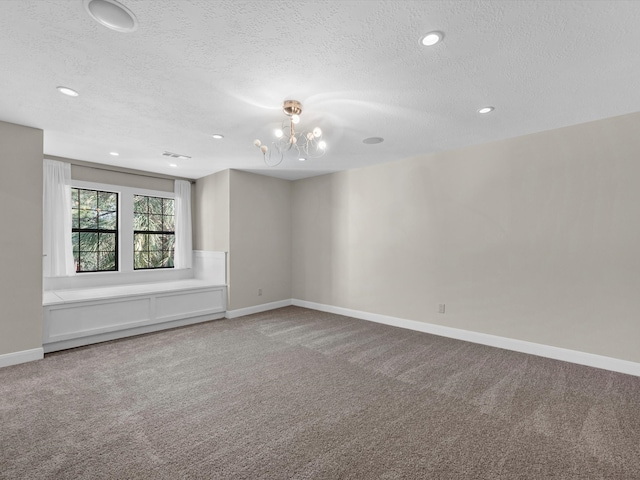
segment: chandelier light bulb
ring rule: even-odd
[[[297,143],[297,138],[295,136],[291,136],[290,139],[290,143],[295,144]]]
[[[319,127],[315,127],[313,130],[313,136],[317,138],[319,138],[322,134],[322,132],[320,128]]]
[[[280,129],[276,129],[274,133],[277,138],[281,138],[283,135],[283,131]]]
[[[318,144],[318,148],[322,149],[320,150],[325,150],[327,145],[325,141],[320,141]]]
[[[261,152],[265,155],[268,150],[268,147],[266,145],[262,145],[260,148]]]
[[[261,145],[261,141],[259,139],[255,139],[257,140],[254,140],[254,144],[256,147],[260,147]]]
[[[298,124],[300,120],[300,116],[296,114],[295,114],[291,116],[291,120],[293,122],[291,123]]]

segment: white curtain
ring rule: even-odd
[[[190,182],[182,180],[175,180],[175,240],[174,263],[175,268],[192,268],[192,233],[191,210],[191,186]]]
[[[71,181],[70,164],[51,160],[44,160],[43,183],[43,272],[45,277],[68,276],[75,274],[71,234],[72,227],[71,220]]]

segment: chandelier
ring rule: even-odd
[[[296,100],[285,100],[283,106],[283,111],[288,118],[284,119],[281,128],[275,130],[275,139],[272,143],[272,147],[270,148],[258,139],[254,140],[254,145],[259,148],[263,155],[265,163],[269,166],[275,166],[279,165],[287,154],[296,155],[299,161],[303,161],[309,158],[318,158],[325,154],[326,150],[326,143],[322,138],[322,130],[318,127],[313,128],[313,130],[296,132],[295,127],[299,122],[302,111],[302,104]],[[272,162],[272,152],[274,159]]]

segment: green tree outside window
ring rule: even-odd
[[[173,268],[174,264],[175,226],[174,199],[139,195],[134,195],[134,269]]]
[[[76,188],[71,188],[72,202],[72,236],[73,252],[76,272],[114,271],[118,269],[118,193]]]

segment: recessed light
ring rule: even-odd
[[[57,89],[59,92],[65,95],[75,97],[79,96],[78,92],[70,88],[62,86],[58,86]]]
[[[170,167],[177,167],[177,164],[173,163],[169,164]]]
[[[427,46],[432,46],[436,44],[441,41],[444,37],[443,33],[438,31],[434,31],[427,34],[423,37],[422,37],[421,41],[422,45]]]
[[[378,144],[383,142],[385,140],[381,137],[370,137],[363,140],[364,145],[365,144]]]
[[[301,158],[300,156],[299,161],[306,161],[306,158],[302,157]]]
[[[88,14],[95,20],[102,25],[110,29],[123,33],[132,32],[136,30],[138,26],[137,20],[134,14],[128,8],[114,0],[84,0],[84,7]]]
[[[214,134],[211,136],[215,139],[223,139],[224,137],[224,135],[220,134]]]
[[[492,112],[493,110],[494,112],[494,107],[492,106],[485,106],[487,107],[480,108],[478,111],[478,113],[483,114],[487,114]]]
[[[113,156],[119,156],[119,153],[117,152],[110,152],[110,155]]]

